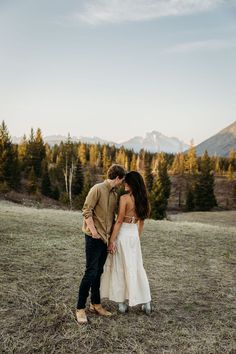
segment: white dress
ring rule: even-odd
[[[114,255],[109,254],[107,258],[101,280],[100,293],[102,298],[107,298],[116,302],[125,302],[127,299],[129,306],[133,306],[146,303],[151,301],[150,288],[145,269],[144,270],[140,242],[138,231],[138,227],[136,223],[125,223],[123,222],[116,240],[116,251]]]

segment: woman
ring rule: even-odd
[[[149,216],[149,206],[146,188],[142,177],[137,171],[131,171],[125,175],[125,191],[128,193],[120,197],[119,212],[109,243],[108,250],[109,254],[104,267],[104,271],[102,277],[100,290],[102,298],[108,298],[113,301],[118,302],[119,306],[119,310],[122,314],[127,311],[129,306],[134,306],[139,304],[143,304],[142,308],[147,314],[151,314],[151,298],[149,284],[143,264],[140,242],[140,237],[143,229],[144,221]]]

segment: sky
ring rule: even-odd
[[[146,132],[156,130],[168,136],[175,136],[187,143],[192,139],[197,144],[213,135],[236,120],[236,0],[49,0],[0,0],[0,121],[5,120],[11,135],[16,136],[29,135],[31,128],[41,128],[44,136],[55,134],[90,137],[97,136],[112,141],[121,142],[135,136],[145,136]]]

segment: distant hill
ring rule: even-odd
[[[136,152],[138,152],[142,149],[152,152],[159,152],[161,151],[170,153],[174,153],[186,150],[189,146],[179,139],[175,137],[168,137],[157,131],[153,131],[149,133],[146,133],[145,137],[136,136],[126,141],[119,143],[114,142],[105,140],[98,137],[71,137],[72,141],[77,142],[82,142],[87,143],[94,144],[98,143],[103,144],[115,145],[117,147],[123,146],[128,149],[132,149]],[[45,136],[44,141],[51,145],[58,144],[62,141],[66,141],[67,137],[60,135],[53,135],[51,136]],[[13,137],[12,139],[14,143],[19,143],[22,138]]]
[[[227,157],[228,156],[231,149],[234,149],[236,152],[236,121],[230,125],[211,137],[196,146],[196,151],[197,155],[201,155],[203,154],[205,150],[207,150],[209,155],[211,156],[215,155],[223,157]]]
[[[123,146],[127,148],[131,148],[135,150],[134,151],[138,152],[139,151],[143,148],[145,150],[152,152],[158,152],[162,151],[170,153],[174,153],[186,150],[189,146],[179,139],[175,137],[168,137],[157,131],[153,131],[151,132],[146,134],[144,138],[139,136],[132,138],[129,140],[122,143]]]
[[[99,144],[97,143],[103,144],[107,144],[111,145],[116,144],[116,143],[105,140],[98,137],[81,137],[83,136],[77,137],[74,136],[70,139],[74,142],[80,142],[92,144]],[[44,137],[44,141],[48,143],[49,145],[60,144],[61,141],[66,141],[68,137],[59,135],[54,135],[52,136],[48,136]]]
[[[98,137],[76,137],[74,136],[70,139],[74,142],[81,142],[93,144],[99,143],[102,144],[106,144],[113,145],[111,144],[117,145],[116,143],[105,140]],[[43,137],[45,143],[47,143],[52,146],[56,144],[60,144],[61,141],[65,141],[67,140],[67,136],[59,135],[50,135],[52,136],[47,136]],[[17,137],[13,136],[12,139],[13,143],[18,144],[21,142],[22,138],[23,137]]]

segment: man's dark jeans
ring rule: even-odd
[[[80,285],[77,305],[77,309],[83,309],[86,307],[86,303],[89,293],[90,288],[91,290],[91,304],[100,304],[101,301],[100,296],[100,279],[103,272],[103,267],[105,263],[107,256],[107,245],[100,239],[95,239],[90,236],[85,235],[85,240],[86,262],[86,268],[85,273]]]

